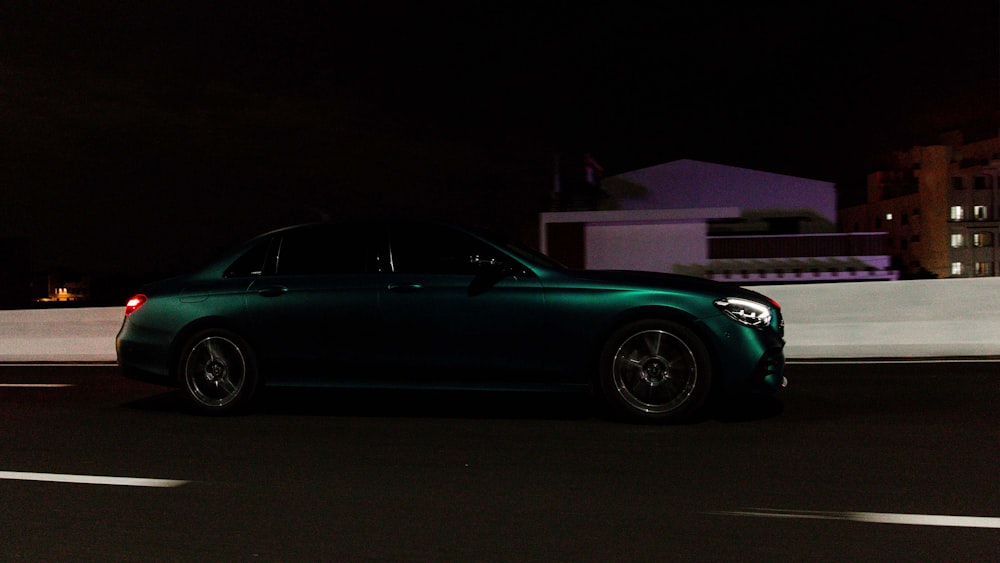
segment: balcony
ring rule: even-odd
[[[887,254],[887,235],[883,233],[834,233],[828,234],[794,235],[772,235],[737,237],[708,237],[708,259],[794,258],[827,257],[879,256]]]

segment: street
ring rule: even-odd
[[[789,364],[789,387],[775,398],[743,397],[725,399],[692,423],[662,426],[624,424],[599,417],[586,397],[537,394],[283,391],[269,394],[253,413],[230,418],[210,418],[187,413],[176,391],[123,379],[112,365],[0,366],[0,560],[520,561],[1000,561],[1000,382],[997,362]]]

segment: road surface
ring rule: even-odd
[[[0,560],[516,561],[1000,561],[1000,364],[992,362],[936,362],[907,364],[793,364],[788,367],[789,387],[776,399],[732,398],[689,425],[649,426],[618,423],[596,416],[585,397],[451,393],[286,392],[272,395],[251,415],[211,419],[185,412],[175,391],[123,379],[112,366],[0,366]]]

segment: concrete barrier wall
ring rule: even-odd
[[[1000,356],[1000,278],[963,278],[959,279],[837,283],[813,285],[778,285],[753,288],[780,302],[786,321],[786,356],[794,358],[925,357],[950,356]]]
[[[115,339],[124,319],[124,307],[52,309],[0,311],[0,361],[13,362],[69,361],[112,361],[116,360]]]
[[[968,357],[1000,356],[1000,278],[961,279],[761,286],[753,288],[781,303],[786,323],[786,356],[791,359],[885,357]],[[114,340],[123,320],[123,307],[0,311],[0,362],[115,361]]]

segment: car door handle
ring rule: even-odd
[[[268,286],[257,290],[258,294],[264,297],[275,297],[280,296],[288,292],[288,288],[283,286]]]
[[[410,283],[393,283],[388,286],[389,291],[397,293],[411,293],[420,290],[422,286],[420,284]]]

